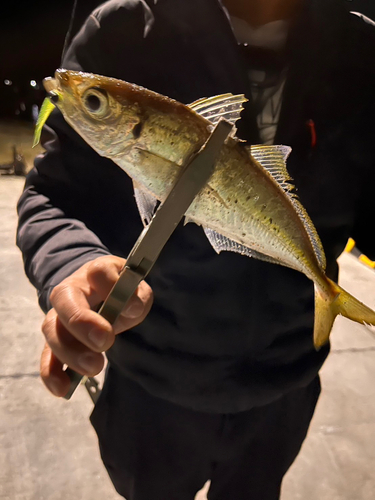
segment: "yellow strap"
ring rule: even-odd
[[[344,251],[350,253],[353,249],[355,246],[355,241],[351,238],[349,238],[345,248]]]
[[[359,261],[366,265],[367,266],[373,269],[375,268],[375,262],[369,259],[366,255],[362,254],[359,257]]]

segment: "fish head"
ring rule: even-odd
[[[65,119],[80,136],[94,149],[102,156],[113,157],[124,154],[127,148],[131,148],[137,140],[136,126],[141,122],[142,116],[140,106],[136,97],[135,85],[116,79],[88,73],[60,69],[55,72],[55,77],[44,79],[44,86],[52,102],[59,108]]]

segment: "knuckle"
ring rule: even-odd
[[[71,312],[71,313],[67,321],[67,327],[70,332],[71,327],[72,328],[74,329],[75,327],[80,326],[83,324],[85,324],[85,320],[84,313],[81,309],[78,308]]]
[[[124,259],[114,256],[104,256],[98,258],[91,262],[88,268],[87,273],[87,277],[89,282],[94,289],[98,290],[102,290],[107,287],[114,284],[118,278],[119,273],[123,266],[125,261]]]
[[[47,313],[42,323],[41,329],[43,334],[47,337],[48,337],[55,323],[56,319],[56,314],[54,310],[52,310]]]
[[[61,296],[65,294],[66,292],[67,286],[68,286],[65,280],[64,281],[54,287],[50,295],[50,301],[52,305],[54,305],[60,300]]]
[[[88,269],[88,273],[91,275],[105,275],[107,271],[108,267],[108,262],[103,257],[99,257],[90,263]]]

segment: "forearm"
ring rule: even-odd
[[[49,206],[46,197],[36,192],[31,184],[25,190],[19,201],[18,207],[19,217],[19,225],[17,235],[17,243],[23,255],[25,271],[31,282],[37,289],[41,308],[46,312],[50,307],[49,296],[52,289],[64,279],[87,262],[101,256],[110,254],[109,250],[100,242],[99,238],[89,231],[83,222],[66,217],[60,208]]]
[[[64,122],[61,116],[54,115],[48,128],[47,142],[43,143],[47,152],[35,160],[35,166],[27,177],[24,191],[18,203],[19,223],[17,233],[17,244],[22,252],[26,274],[38,291],[40,306],[45,311],[50,308],[49,295],[52,288],[87,262],[97,257],[111,253],[107,246],[101,241],[100,230],[96,235],[94,222],[98,217],[98,204],[105,219],[106,215],[100,198],[107,189],[102,180],[103,173],[102,160],[84,144],[77,143],[74,136],[69,136],[72,132]],[[66,151],[62,151],[61,143],[64,143]],[[110,222],[107,228],[110,233]]]

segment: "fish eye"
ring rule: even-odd
[[[86,109],[89,113],[98,116],[103,116],[107,111],[109,106],[108,97],[107,93],[101,89],[93,88],[87,90],[83,96],[83,102]]]
[[[86,106],[91,110],[89,111],[95,112],[99,110],[101,105],[101,102],[98,96],[92,94],[92,95],[87,96],[86,101]]]

